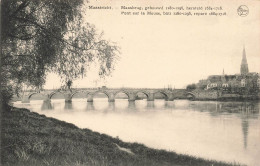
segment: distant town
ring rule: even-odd
[[[260,93],[260,82],[259,73],[255,72],[249,72],[249,69],[247,61],[246,52],[245,48],[243,48],[242,59],[242,60],[240,68],[240,74],[226,75],[223,68],[223,72],[222,75],[211,75],[206,79],[199,80],[199,82],[197,83],[192,84],[188,85],[186,89],[189,91],[218,91],[218,97],[220,97],[224,99],[229,98],[240,98],[255,99],[259,99]]]

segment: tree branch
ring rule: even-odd
[[[30,2],[25,0],[25,1],[22,2],[18,7],[10,16],[13,17],[14,16],[20,11],[29,5]]]
[[[94,46],[106,40],[102,40],[94,43],[88,48],[84,48],[76,46],[63,39],[62,39],[51,32],[48,31],[45,27],[41,25],[36,22],[26,18],[16,17],[15,17],[16,19],[21,20],[25,22],[29,22],[29,23],[33,24],[38,27],[45,31],[46,33],[47,34],[64,43],[75,48],[85,51],[89,51],[89,50],[93,49]]]

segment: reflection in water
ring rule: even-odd
[[[259,113],[259,107],[257,103],[253,102],[228,102],[226,103],[218,103],[218,105],[221,111],[230,112],[230,113],[237,112],[244,112],[255,113]]]
[[[190,102],[189,104],[179,107],[178,106],[175,108],[182,109],[191,109],[202,112],[210,112],[212,116],[218,116],[219,114],[224,112],[229,113],[244,113],[246,112],[250,114],[259,114],[259,104],[255,102],[214,102],[205,102],[193,101],[195,102]]]
[[[249,119],[256,119],[258,118],[259,110],[259,103],[257,102],[194,102],[189,105],[192,109],[201,111],[202,112],[207,111],[212,116],[220,116],[224,113],[231,113],[239,116],[241,120],[243,139],[243,144],[244,149],[247,149],[248,139],[248,133],[250,125],[249,124]]]
[[[129,101],[128,104],[128,109],[132,110],[136,110],[136,108],[135,101]]]
[[[88,102],[87,105],[87,110],[95,110],[94,103],[92,102]]]
[[[154,109],[155,107],[154,101],[147,101],[147,108],[150,109]]]
[[[41,110],[49,110],[53,109],[52,105],[50,101],[43,101],[41,108]]]
[[[32,110],[52,117],[72,123],[82,128],[87,128],[116,137],[118,136],[125,141],[130,142],[139,142],[151,147],[175,151],[179,153],[183,153],[215,160],[221,160],[231,162],[237,162],[251,166],[255,166],[259,163],[260,147],[260,137],[259,133],[260,129],[259,102],[228,102],[206,101],[197,101],[179,100],[171,101],[157,100],[153,101],[139,100],[134,102],[122,99],[118,99],[114,102],[108,102],[107,99],[98,99],[93,102],[86,102],[86,100],[73,100],[72,103],[67,103],[63,100],[52,100],[52,102],[44,102],[37,105],[37,102],[25,105],[20,102],[20,107],[27,107]],[[14,103],[14,106],[19,106],[19,104]],[[40,111],[50,109],[50,111]]]
[[[200,103],[194,104],[196,105],[191,105],[191,107],[203,112],[204,111],[212,110],[210,112],[211,117],[212,116],[220,116],[221,114],[226,112],[229,113],[237,114],[240,118],[241,120],[243,139],[243,144],[244,149],[247,149],[248,139],[248,130],[250,126],[249,123],[249,119],[253,118],[253,119],[258,117],[259,111],[259,103],[255,102],[224,102],[206,103],[206,102],[202,104]]]
[[[248,132],[249,132],[248,130],[250,126],[249,124],[249,120],[253,118],[257,118],[257,117],[253,115],[255,114],[259,114],[259,105],[258,103],[245,102],[241,103],[238,106],[240,113],[241,119],[242,123],[241,121],[243,135],[244,141],[244,148],[247,149]]]
[[[240,109],[241,111],[249,113],[259,113],[259,104],[255,102],[253,103],[247,102],[245,102],[241,104]]]
[[[246,150],[247,146],[247,141],[248,133],[249,123],[247,119],[242,119],[242,127],[244,142],[244,147]]]
[[[115,102],[109,102],[108,111],[115,111]]]
[[[73,109],[73,105],[72,102],[65,102],[65,104],[64,109],[67,110],[72,110]]]
[[[165,101],[164,107],[169,109],[173,109],[174,107],[174,101]]]

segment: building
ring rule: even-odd
[[[243,49],[243,54],[240,70],[240,74],[243,75],[247,75],[249,73],[247,61],[246,57],[245,46]]]
[[[255,72],[249,72],[245,48],[244,46],[242,54],[242,59],[240,67],[240,74],[228,75],[225,74],[223,69],[222,75],[210,75],[207,79],[201,80],[196,84],[196,88],[200,89],[209,90],[221,90],[225,92],[225,91],[229,93],[251,93],[258,93],[260,88],[260,81],[259,74]]]

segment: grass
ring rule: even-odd
[[[127,143],[123,142],[117,138],[113,138],[107,135],[94,132],[88,129],[80,129],[74,125],[38,114],[25,109],[21,109],[13,107],[9,107],[2,111],[1,138],[1,165],[6,166],[89,166],[129,166],[146,166],[144,165],[151,166],[159,165],[166,166],[170,165],[183,166],[217,166],[234,165],[231,164],[207,160],[190,156],[177,154],[174,152],[170,152],[163,150],[158,150],[149,148],[141,144],[135,143]]]

